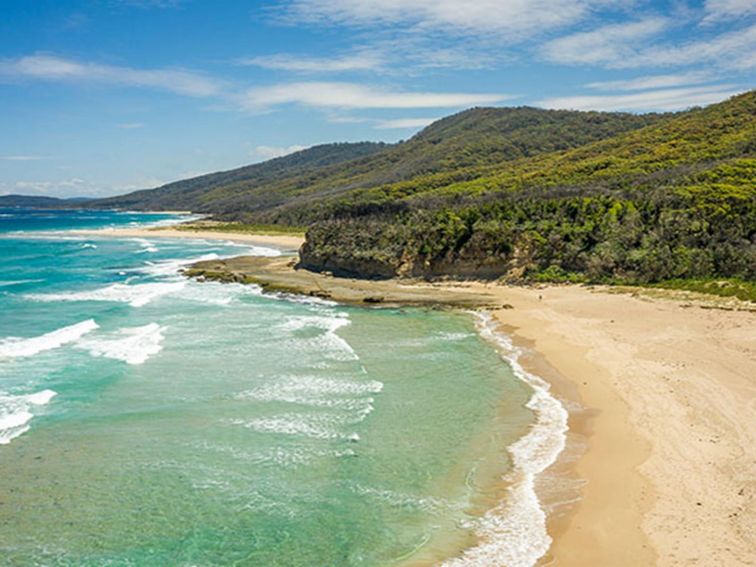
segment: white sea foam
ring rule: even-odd
[[[49,389],[28,395],[11,395],[0,393],[0,445],[7,444],[30,429],[29,423],[34,416],[33,411],[34,407],[45,406],[57,393]]]
[[[134,365],[143,364],[152,356],[161,351],[165,328],[156,323],[151,323],[144,326],[121,329],[115,333],[99,336],[89,336],[77,342],[76,346],[86,350],[94,356],[103,357],[119,360]]]
[[[290,344],[295,348],[304,348],[310,352],[319,352],[332,359],[344,361],[359,360],[358,356],[349,343],[337,334],[338,329],[351,324],[346,313],[335,312],[332,316],[318,315],[292,316],[279,326],[281,330],[292,333],[309,328],[322,329],[324,332],[314,337],[298,337]]]
[[[476,335],[471,333],[459,332],[440,332],[435,335],[439,338],[446,341],[459,341],[467,339]]]
[[[348,486],[353,492],[362,496],[376,500],[397,508],[407,509],[408,508],[420,510],[433,514],[441,514],[453,510],[462,510],[464,505],[447,500],[431,497],[415,496],[390,490],[371,487],[354,482],[350,482]]]
[[[24,280],[16,280],[0,281],[0,287],[8,287],[26,284],[29,283],[38,283],[46,280],[40,279],[26,279]]]
[[[141,222],[132,224],[145,227],[165,227],[172,226],[188,222],[191,222],[203,219],[206,215],[197,215],[187,214],[185,215],[181,215],[176,218],[166,219],[147,223]],[[135,212],[137,214],[149,214],[151,213]]]
[[[102,301],[127,303],[134,307],[141,307],[164,295],[177,293],[185,287],[186,281],[176,282],[156,282],[133,285],[115,284],[105,287],[87,291],[40,294],[29,294],[24,297],[31,300],[47,302],[70,301]]]
[[[565,446],[566,440],[568,413],[559,401],[549,393],[549,384],[540,378],[525,371],[518,361],[521,351],[513,346],[507,337],[496,332],[494,321],[489,313],[478,314],[481,336],[497,344],[518,378],[532,387],[534,392],[526,406],[534,412],[536,419],[529,432],[508,448],[513,460],[513,469],[505,479],[511,483],[507,499],[489,511],[474,525],[480,541],[478,545],[465,551],[461,557],[450,560],[443,564],[449,567],[505,565],[509,567],[532,567],[548,550],[552,541],[546,530],[546,514],[541,505],[535,489],[536,477],[554,463]]]
[[[97,249],[97,245],[93,243],[88,242],[81,244],[81,248],[86,249]]]
[[[158,252],[159,250],[154,243],[146,239],[142,238],[135,238],[130,241],[140,245],[142,248],[138,253],[151,253]]]
[[[349,379],[328,378],[313,376],[287,376],[265,385],[237,394],[235,398],[257,401],[287,403],[327,409],[339,413],[331,421],[352,425],[362,422],[374,409],[374,395],[382,391],[383,383],[373,380],[357,381]]]
[[[327,448],[318,449],[309,444],[289,444],[285,447],[278,445],[271,447],[258,447],[251,451],[241,449],[236,445],[221,445],[204,441],[197,441],[187,445],[195,450],[202,450],[226,455],[249,464],[258,465],[271,465],[275,467],[296,467],[310,464],[319,459],[333,459],[354,457],[356,454],[354,450],[348,447],[343,449]]]
[[[334,413],[320,414],[288,413],[275,416],[248,420],[229,420],[234,425],[240,425],[246,428],[262,433],[271,433],[296,436],[301,436],[314,439],[329,440],[334,440],[338,439],[354,441],[359,440],[359,435],[350,431],[343,431],[343,427],[348,424],[349,418]]]
[[[87,239],[81,236],[71,236],[68,231],[29,231],[19,230],[17,231],[11,231],[0,235],[0,238],[4,238],[13,239],[21,236],[26,240],[30,239],[39,240],[70,241],[82,241]]]
[[[262,288],[256,285],[234,284],[229,284],[214,282],[205,282],[199,283],[190,281],[179,297],[183,300],[220,306],[228,306],[238,299],[247,296],[258,296],[262,295]]]
[[[286,376],[236,395],[237,399],[284,403],[307,406],[321,410],[316,413],[292,412],[279,414],[269,417],[246,420],[234,420],[230,422],[263,433],[274,433],[318,439],[336,439],[357,441],[360,437],[352,428],[364,421],[373,410],[374,396],[382,390],[383,383],[373,380],[356,380],[348,377],[340,378],[295,375]]]
[[[281,251],[277,249],[253,245],[238,243],[230,241],[224,241],[225,246],[244,247],[244,254],[251,256],[276,257],[283,255]]]
[[[214,253],[210,253],[200,256],[187,259],[172,259],[153,262],[147,261],[144,266],[136,270],[141,273],[154,276],[174,276],[178,277],[180,269],[196,262],[214,260],[219,258],[218,254]]]
[[[376,394],[382,391],[384,383],[374,380],[368,380],[362,381],[314,376],[292,375],[274,381],[269,384],[238,394],[243,397],[260,397],[257,399],[263,399],[267,396],[294,394],[298,394],[310,397],[337,396],[360,396]]]
[[[61,328],[40,336],[28,338],[11,337],[0,340],[0,360],[4,359],[34,356],[41,352],[58,348],[64,345],[75,341],[98,327],[94,320],[90,319],[73,325]]]

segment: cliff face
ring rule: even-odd
[[[458,246],[453,248],[433,250],[419,242],[408,242],[406,236],[394,233],[398,225],[387,222],[383,225],[372,222],[369,227],[349,225],[345,223],[322,224],[313,227],[308,231],[306,240],[300,250],[298,267],[317,272],[330,272],[338,276],[377,279],[404,277],[431,279],[447,278],[462,279],[496,279],[504,277],[511,280],[521,279],[526,270],[534,265],[534,250],[523,236],[514,246],[504,245],[487,237],[485,231],[474,232],[467,238],[457,242]],[[430,228],[424,233],[430,235]]]

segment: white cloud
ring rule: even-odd
[[[542,49],[543,55],[550,61],[566,64],[598,64],[615,65],[628,59],[637,56],[637,45],[641,42],[661,33],[669,26],[667,19],[656,17],[630,23],[614,24],[604,26],[589,32],[580,32],[550,41]]]
[[[654,89],[692,85],[710,82],[712,77],[709,73],[703,72],[692,72],[688,73],[646,76],[638,77],[632,79],[608,81],[596,82],[586,84],[586,88],[609,91],[628,91]]]
[[[38,195],[79,196],[93,194],[93,190],[94,186],[86,180],[79,178],[72,178],[58,181],[17,181],[13,183],[11,191],[15,193]],[[3,184],[6,191],[9,191],[8,184]]]
[[[654,90],[630,94],[614,95],[593,95],[562,97],[544,99],[536,102],[537,106],[556,109],[614,111],[675,111],[699,105],[706,105],[721,101],[737,94],[743,91],[730,85],[718,85],[713,86]]]
[[[613,68],[666,67],[708,64],[715,64],[728,69],[751,69],[756,67],[756,24],[746,28],[724,33],[710,38],[678,43],[654,43],[654,39],[670,26],[671,22],[662,18],[652,18],[643,21],[605,26],[594,31],[573,34],[548,42],[541,50],[543,56],[553,62],[565,64],[588,64]]]
[[[739,69],[743,70],[756,68],[756,24],[749,27],[720,35],[708,40],[693,41],[676,45],[653,46],[640,52],[638,60],[630,60],[626,66],[665,66],[703,64],[717,64],[724,68]]]
[[[373,121],[372,119],[365,117],[333,114],[329,114],[327,120],[332,123],[343,124],[354,124],[367,123]]]
[[[29,155],[7,155],[3,156],[0,156],[0,160],[5,161],[17,161],[21,162],[26,161],[33,161],[45,159],[45,158],[41,156]]]
[[[610,0],[468,0],[463,2],[458,0],[346,0],[292,0],[285,9],[285,16],[288,21],[299,22],[344,25],[360,27],[391,25],[426,33],[436,31],[466,35],[496,34],[511,39],[524,39],[535,33],[540,33],[576,23],[589,15],[595,8],[623,3]]]
[[[41,181],[17,181],[14,185],[16,191],[23,192],[28,192],[34,194],[44,194],[51,189],[55,185],[51,182]]]
[[[324,72],[322,73],[337,72],[375,70],[383,66],[383,59],[376,54],[358,53],[334,57],[324,57],[320,58],[282,54],[252,57],[239,60],[238,64],[261,67],[269,69],[309,73]]]
[[[269,160],[287,155],[307,149],[310,146],[296,145],[286,147],[264,146],[256,146],[250,155],[255,158],[263,160]]]
[[[353,83],[331,82],[294,82],[247,90],[241,101],[242,105],[253,111],[259,111],[286,104],[298,104],[321,108],[368,109],[391,108],[453,108],[496,103],[512,97],[495,94],[415,92],[391,91],[376,87]]]
[[[756,14],[756,2],[753,0],[706,0],[705,5],[706,17],[702,20],[705,24],[740,18],[750,16]]]
[[[400,119],[396,119],[379,121],[376,124],[376,128],[383,129],[413,129],[422,128],[438,120],[438,118],[404,118]]]
[[[82,62],[49,55],[31,55],[12,60],[0,60],[0,75],[35,80],[77,82],[81,83],[86,82],[155,88],[189,96],[202,97],[214,96],[220,94],[222,86],[218,81],[200,74],[180,69],[138,69],[87,62]]]

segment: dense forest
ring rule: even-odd
[[[228,171],[213,173],[171,183],[158,188],[138,191],[121,196],[98,200],[90,205],[103,208],[117,208],[137,210],[191,210],[195,212],[214,213],[248,210],[257,210],[276,206],[286,201],[287,196],[274,188],[290,179],[298,179],[300,183],[306,183],[313,172],[335,168],[341,165],[384,150],[388,145],[383,143],[364,142],[360,143],[337,143],[318,146],[278,158]]]
[[[213,214],[225,219],[255,222],[264,218],[278,218],[288,223],[281,211],[298,209],[307,222],[320,218],[317,214],[307,215],[313,204],[338,199],[340,195],[361,189],[383,186],[445,171],[455,179],[474,169],[487,166],[494,167],[511,160],[576,147],[650,124],[659,119],[659,115],[638,115],[615,113],[549,111],[530,108],[476,108],[440,120],[405,142],[391,145],[366,142],[321,145],[263,163],[177,182],[153,190],[141,191],[100,201],[97,206],[139,209],[162,209],[186,210]]]
[[[261,180],[231,178],[209,186],[200,179],[182,182],[196,203],[184,208],[180,201],[161,201],[162,206],[212,212],[219,218],[233,221],[308,226],[307,241],[300,254],[302,267],[368,277],[388,277],[397,275],[507,278],[513,280],[656,282],[673,278],[756,278],[756,92],[750,92],[718,104],[674,114],[651,115],[537,110],[532,108],[474,109],[440,120],[406,142],[393,145],[327,145],[263,164],[266,168],[287,159],[299,159],[300,169],[281,167]],[[363,155],[334,157],[322,163],[311,163],[307,155],[321,147],[333,153],[359,151]],[[142,195],[159,195],[165,187]]]

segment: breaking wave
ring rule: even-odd
[[[87,337],[77,342],[76,347],[87,350],[92,356],[103,357],[118,360],[134,365],[143,364],[152,356],[161,351],[165,328],[154,322],[144,326],[120,329],[116,332],[102,336],[93,336]]]
[[[45,351],[51,350],[76,341],[86,334],[98,328],[98,326],[94,320],[91,319],[59,329],[37,337],[25,338],[11,337],[0,340],[0,360],[14,358],[29,357]]]
[[[525,371],[518,361],[521,351],[512,344],[508,337],[497,332],[492,316],[487,313],[477,313],[479,331],[485,339],[497,344],[504,359],[508,361],[517,377],[531,387],[534,392],[526,406],[534,412],[536,419],[528,433],[508,448],[513,460],[513,469],[504,479],[511,483],[507,499],[484,515],[474,526],[480,541],[478,545],[467,550],[459,557],[443,563],[447,567],[505,565],[509,567],[532,567],[548,551],[552,541],[546,529],[547,514],[542,507],[535,489],[536,477],[554,463],[566,445],[568,411],[549,391],[549,384],[540,378]]]
[[[33,410],[49,403],[57,393],[48,389],[33,394],[16,396],[0,393],[0,445],[8,444],[14,439],[30,429],[30,422],[34,416]]]

